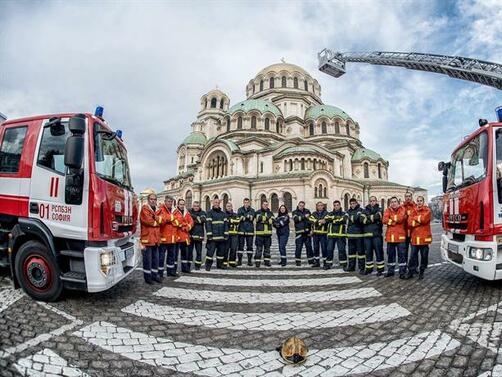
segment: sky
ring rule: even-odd
[[[93,112],[96,105],[104,105],[106,118],[112,128],[122,130],[127,147],[135,191],[139,192],[149,186],[161,191],[165,179],[176,174],[176,148],[188,134],[199,110],[200,96],[217,86],[228,94],[232,105],[245,99],[245,85],[263,68],[281,60],[302,66],[320,82],[323,103],[339,106],[360,123],[362,145],[378,152],[390,163],[388,179],[402,184],[428,188],[430,197],[441,191],[441,174],[437,170],[437,161],[448,160],[455,146],[476,128],[479,117],[495,120],[495,107],[502,105],[502,91],[436,74],[362,64],[347,64],[347,74],[338,79],[317,71],[317,53],[324,48],[340,51],[403,51],[465,56],[502,63],[502,21],[502,0],[342,1],[107,1],[37,2],[0,0],[0,111],[10,118],[30,115],[63,112]]]

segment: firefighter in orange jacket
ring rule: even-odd
[[[181,271],[186,273],[190,273],[192,260],[193,260],[193,252],[189,254],[189,250],[188,246],[190,243],[190,231],[194,224],[193,220],[189,212],[185,207],[185,199],[178,199],[177,206],[175,213],[175,217],[180,219],[180,226],[177,231],[177,244],[180,251],[181,257]]]
[[[385,276],[388,277],[394,276],[396,261],[396,254],[397,252],[399,267],[399,276],[402,280],[406,277],[407,265],[405,250],[406,232],[405,228],[406,216],[406,209],[402,206],[400,206],[397,197],[392,197],[390,200],[390,206],[385,210],[382,223],[387,225],[386,233],[387,251],[387,272]]]
[[[158,275],[159,253],[159,243],[160,239],[159,228],[160,219],[158,213],[156,212],[157,196],[152,193],[148,195],[148,203],[143,205],[141,209],[140,215],[141,233],[140,237],[141,241],[143,258],[143,265],[144,279],[147,284],[153,284],[153,280],[159,282],[161,281]]]
[[[402,205],[403,205],[404,209],[405,207],[407,219],[416,208],[417,204],[413,201],[413,196],[411,192],[406,192],[404,198],[405,199]],[[406,259],[408,262],[409,250],[410,243],[411,237],[411,229],[408,225],[408,221],[406,221],[405,224],[406,235],[405,250]]]
[[[423,279],[425,269],[427,268],[428,263],[429,245],[432,241],[431,224],[430,226],[431,216],[431,210],[425,204],[424,196],[417,196],[417,205],[408,218],[408,228],[411,229],[411,254],[409,264],[409,270],[407,278],[412,278],[415,273],[417,273],[418,261],[418,255],[420,255],[419,279]]]
[[[179,220],[175,218],[173,205],[174,199],[166,195],[164,203],[160,207],[160,249],[159,256],[160,260],[159,269],[159,273],[162,278],[165,264],[166,268],[166,274],[169,276],[176,276],[176,269],[175,261],[177,261],[177,230],[179,226]]]

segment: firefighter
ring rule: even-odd
[[[323,261],[323,267],[327,267],[328,264],[332,264],[332,259],[327,262],[327,222],[325,218],[328,214],[325,208],[325,204],[319,201],[316,205],[316,210],[309,216],[309,220],[312,225],[313,235],[313,241],[314,263],[311,267],[320,267],[320,248]]]
[[[262,253],[265,266],[271,266],[271,261],[270,250],[271,244],[272,228],[274,217],[269,207],[268,201],[263,201],[260,210],[256,211],[255,215],[256,223],[256,237],[255,239],[256,251],[254,259],[256,268],[259,268],[262,260]]]
[[[233,210],[233,206],[231,202],[226,203],[226,215],[228,219],[229,229],[228,233],[228,237],[225,264],[228,260],[228,266],[233,268],[237,267],[237,261],[238,237],[238,230],[240,222],[240,217]]]
[[[191,241],[188,247],[189,249],[189,256],[193,256],[193,250],[195,249],[196,253],[195,262],[194,264],[195,270],[199,270],[201,266],[202,262],[202,245],[204,238],[204,225],[206,221],[206,212],[202,210],[198,201],[194,201],[192,209],[190,210],[190,214],[193,220],[194,225],[190,232]]]
[[[409,269],[407,279],[412,278],[415,273],[417,273],[418,261],[418,257],[420,253],[419,279],[423,279],[425,270],[428,264],[429,245],[432,241],[431,224],[430,226],[431,216],[431,211],[429,207],[425,205],[425,201],[423,196],[418,196],[416,208],[411,213],[408,217],[408,229],[411,229],[411,253],[409,263]]]
[[[207,212],[206,225],[207,246],[207,250],[205,262],[205,267],[208,272],[210,270],[214,260],[214,255],[216,251],[216,265],[217,269],[224,269],[224,262],[228,237],[229,233],[228,220],[226,214],[220,207],[220,199],[213,199],[212,208]]]
[[[177,231],[177,245],[180,252],[181,258],[181,271],[185,273],[190,273],[191,268],[191,264],[193,260],[193,253],[189,252],[190,238],[190,231],[193,227],[194,223],[192,217],[189,212],[185,207],[185,199],[178,199],[177,206],[175,212],[175,216],[180,216],[180,225]]]
[[[405,228],[406,214],[406,210],[404,206],[400,206],[397,197],[392,197],[390,200],[390,206],[384,211],[383,222],[387,227],[385,239],[387,243],[387,272],[385,276],[388,277],[394,276],[396,261],[396,252],[398,257],[399,271],[399,276],[402,280],[406,277],[407,263],[405,250],[406,232]]]
[[[278,240],[278,245],[280,256],[280,265],[284,268],[287,264],[287,258],[286,247],[288,242],[290,231],[289,227],[290,219],[286,205],[281,205],[279,208],[277,217],[274,220],[274,227],[276,228],[276,232]]]
[[[174,200],[171,196],[166,196],[163,204],[161,205],[159,210],[161,218],[160,227],[160,231],[159,274],[162,278],[164,270],[164,265],[166,268],[166,274],[169,276],[177,276],[177,266],[175,263],[177,260],[177,230],[179,226],[179,220],[174,215],[174,210],[173,206]]]
[[[238,232],[238,260],[237,265],[242,265],[242,260],[244,252],[244,246],[246,246],[247,258],[247,262],[248,266],[252,266],[253,249],[254,225],[255,210],[250,206],[250,199],[246,197],[243,201],[243,206],[239,208],[237,213],[240,218],[240,222]]]
[[[159,226],[161,219],[159,215],[156,211],[157,197],[154,193],[148,194],[148,202],[142,206],[140,214],[141,234],[140,233],[143,259],[143,267],[144,279],[147,284],[153,284],[153,281],[161,282],[161,277],[158,273],[159,257],[159,247],[158,247],[160,239]]]
[[[413,200],[413,196],[411,192],[407,191],[404,196],[404,200],[403,204],[402,204],[406,211],[406,213],[407,219],[411,214],[414,210],[415,210],[417,205],[416,204]],[[406,235],[405,250],[405,257],[408,262],[411,236],[411,230],[408,226],[408,222],[406,219],[405,224]]]
[[[382,211],[378,204],[377,198],[374,196],[369,197],[370,202],[361,213],[361,220],[363,227],[364,238],[363,238],[365,253],[365,274],[367,275],[373,273],[374,266],[373,255],[375,255],[376,263],[377,276],[382,276],[385,266],[383,249],[382,230],[382,220],[383,216]]]
[[[328,233],[327,235],[328,239],[327,244],[327,259],[333,261],[335,246],[338,250],[338,257],[340,265],[344,270],[347,270],[346,238],[346,220],[347,220],[345,212],[341,209],[341,203],[338,199],[333,202],[333,211],[329,213],[326,217]],[[331,265],[328,265],[327,269],[331,268]]]
[[[314,264],[314,256],[312,247],[311,226],[309,219],[311,212],[305,208],[305,201],[300,201],[296,209],[292,214],[295,226],[295,258],[296,266],[301,266],[301,257],[303,245],[305,245],[308,264]]]
[[[356,260],[357,262],[357,266],[360,274],[364,274],[365,270],[365,254],[363,244],[363,232],[362,225],[360,222],[360,216],[362,211],[358,202],[355,198],[351,198],[349,202],[349,208],[346,213],[347,217],[347,232],[348,246],[349,262],[347,271],[355,271],[356,267]]]

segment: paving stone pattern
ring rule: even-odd
[[[443,264],[439,255],[439,227],[435,226],[430,258],[431,267],[422,281],[344,273],[339,268],[328,271],[310,268],[304,263],[300,268],[294,267],[294,246],[292,236],[288,248],[288,267],[280,267],[275,236],[272,249],[273,267],[259,268],[244,266],[236,270],[197,272],[151,286],[144,284],[140,270],[109,291],[93,294],[68,291],[60,302],[41,305],[11,288],[9,278],[0,275],[0,376],[152,376],[156,375],[251,376],[345,376],[502,376],[502,338],[502,282],[486,282],[464,273],[454,266]],[[285,365],[275,348],[290,335],[300,336],[310,348],[307,362],[300,366]]]

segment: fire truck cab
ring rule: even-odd
[[[479,121],[480,127],[463,141],[452,154],[450,162],[439,162],[439,170],[443,172],[443,209],[442,224],[445,232],[442,236],[441,245],[441,253],[443,259],[461,268],[467,272],[487,280],[495,280],[502,279],[502,108],[497,109],[498,122],[490,123],[483,119]]]
[[[140,261],[140,251],[138,242],[134,236],[138,216],[137,201],[131,183],[126,150],[119,131],[113,132],[102,117],[102,108],[98,107],[95,114],[63,114],[45,115],[6,121],[0,124],[0,264],[9,265],[14,284],[37,300],[52,301],[57,299],[65,288],[96,292],[108,289],[134,271]]]

